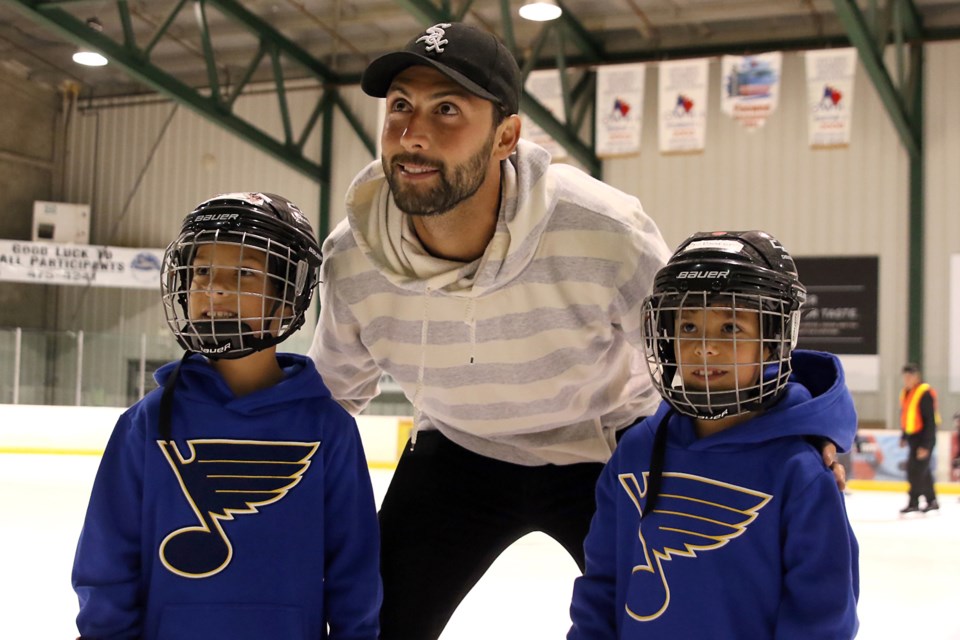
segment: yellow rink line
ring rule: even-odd
[[[79,448],[20,447],[0,447],[0,454],[29,455],[83,455],[100,456],[104,453],[102,448],[83,449]],[[846,488],[856,490],[902,492],[907,492],[908,486],[907,481],[865,480],[850,479]],[[935,486],[937,493],[960,495],[960,483],[952,482],[936,482]],[[368,461],[368,468],[382,470],[394,470],[397,462],[388,462]]]
[[[64,448],[42,447],[0,447],[0,454],[12,454],[16,455],[21,454],[52,455],[81,455],[102,456],[104,450],[101,448],[93,448],[89,449],[79,448]]]
[[[853,479],[847,482],[847,489],[879,491],[901,492],[906,493],[909,487],[907,481],[867,480],[857,480]],[[960,483],[954,482],[937,482],[935,485],[935,492],[945,494],[953,494],[960,495]]]

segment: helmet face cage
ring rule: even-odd
[[[204,354],[213,359],[240,358],[280,343],[301,327],[319,277],[320,253],[309,226],[297,209],[298,218],[293,219],[266,207],[253,207],[245,200],[221,196],[204,204],[186,218],[180,236],[166,249],[161,274],[161,293],[166,322],[183,349]],[[289,203],[275,196],[269,196],[285,205]],[[236,194],[262,197],[266,194]]]
[[[654,292],[643,302],[641,324],[645,358],[654,385],[663,398],[680,413],[701,419],[718,419],[761,409],[779,400],[791,375],[791,354],[798,338],[800,309],[806,292],[797,279],[792,259],[769,235],[758,232],[726,233],[725,240],[717,241],[714,234],[698,234],[689,239],[656,276]],[[777,262],[766,259],[764,242],[777,250]],[[723,254],[716,250],[719,245],[724,251],[739,252]]]
[[[645,357],[655,388],[680,413],[702,419],[718,419],[759,409],[778,399],[791,374],[790,358],[798,311],[790,311],[785,301],[756,294],[695,292],[653,294],[644,301],[642,324]],[[745,337],[735,330],[721,336],[709,335],[703,330],[707,313],[721,313],[733,326],[740,322],[757,323],[757,334]],[[722,372],[720,376],[703,375],[701,384],[684,383],[683,371]],[[700,329],[686,336],[680,326],[686,321],[698,322]]]

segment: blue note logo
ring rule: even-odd
[[[663,615],[670,605],[671,591],[664,564],[676,557],[697,559],[698,553],[719,549],[743,534],[771,499],[770,495],[703,477],[682,473],[664,472],[661,492],[655,509],[649,514],[642,513],[647,491],[647,473],[643,473],[643,488],[633,473],[619,475],[620,484],[641,516],[641,521],[649,519],[646,527],[641,526],[638,531],[643,557],[633,568],[627,588],[625,610],[630,617],[641,622],[651,621]]]
[[[234,550],[223,524],[238,515],[259,514],[258,508],[281,500],[302,478],[321,443],[228,440],[224,439],[197,439],[187,441],[187,455],[183,456],[174,442],[157,441],[199,523],[175,529],[160,544],[159,557],[169,571],[187,578],[206,578],[223,571],[231,562]]]

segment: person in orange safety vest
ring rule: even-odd
[[[921,511],[925,513],[939,509],[935,491],[931,465],[932,452],[936,441],[936,431],[940,421],[936,391],[928,384],[923,382],[919,366],[913,363],[907,363],[902,367],[903,387],[900,394],[901,446],[909,445],[909,451],[906,467],[907,478],[909,483],[909,503],[899,513],[904,514]],[[921,495],[925,500],[925,506],[921,509],[919,502]]]

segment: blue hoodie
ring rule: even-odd
[[[285,378],[273,387],[237,398],[207,360],[195,355],[183,361],[173,396],[172,443],[159,439],[158,414],[162,389],[156,389],[121,415],[109,441],[96,478],[74,563],[73,584],[81,602],[77,626],[84,638],[109,639],[177,640],[200,639],[377,639],[380,599],[378,524],[370,478],[355,422],[330,396],[312,362],[303,356],[278,354]],[[156,373],[161,388],[175,366],[168,363]]]
[[[714,640],[812,639],[826,640],[854,638],[858,627],[856,605],[859,592],[858,547],[832,472],[824,467],[820,453],[805,437],[830,438],[842,451],[851,448],[858,420],[837,359],[829,354],[795,351],[792,358],[794,374],[780,402],[752,419],[708,437],[697,438],[692,418],[673,413],[669,418],[662,488],[653,512],[642,517],[655,429],[670,409],[667,403],[626,433],[597,483],[597,510],[585,543],[586,573],[575,582],[571,612],[573,624],[567,640],[710,638]]]

